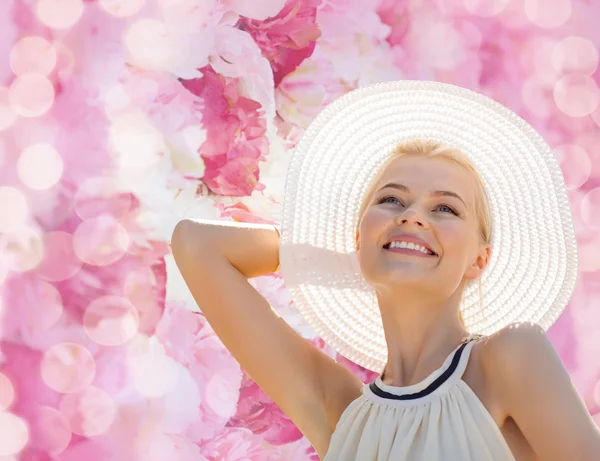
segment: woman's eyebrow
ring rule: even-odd
[[[458,199],[467,207],[465,202],[459,195],[454,192],[450,191],[438,190],[440,191],[435,191],[430,194],[433,196],[447,196],[454,197]],[[410,190],[407,186],[397,183],[392,182],[386,184],[379,189],[380,190],[387,188],[394,188],[400,190],[404,192],[410,192]]]

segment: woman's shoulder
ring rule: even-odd
[[[479,360],[483,371],[486,375],[487,381],[492,382],[499,382],[518,372],[520,368],[525,367],[551,354],[555,354],[554,348],[547,337],[543,328],[534,322],[519,322],[509,324],[496,332],[479,340],[477,345]]]
[[[543,328],[537,324],[532,322],[519,322],[509,324],[491,335],[484,337],[481,341],[480,352],[487,363],[496,365],[507,364],[518,364],[536,359],[536,354],[543,353],[544,350],[552,347]]]
[[[557,355],[543,328],[534,322],[520,322],[510,324],[483,339],[478,346],[478,362],[487,384],[493,393],[498,404],[503,406],[502,402],[514,392],[520,392],[525,389],[535,386],[535,382],[526,382],[525,376],[532,376],[525,371],[539,368],[538,365],[555,359]]]
[[[508,415],[505,400],[507,373],[507,367],[516,370],[515,365],[528,362],[533,359],[527,351],[529,343],[540,342],[539,336],[544,334],[543,329],[534,323],[513,323],[490,335],[478,337],[471,351],[471,357],[463,379],[469,386],[488,410],[498,425],[502,427]],[[511,375],[515,375],[515,371],[508,371]]]

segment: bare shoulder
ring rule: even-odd
[[[523,370],[530,367],[532,363],[539,362],[542,357],[558,359],[555,352],[542,327],[534,323],[529,322],[511,323],[495,333],[480,340],[474,349],[477,364],[486,386],[486,392],[490,402],[490,407],[494,407],[498,423],[500,423],[509,416],[505,395],[513,389],[522,388],[525,384]],[[521,384],[518,386],[506,386],[512,382]]]
[[[500,367],[503,372],[516,371],[521,367],[534,363],[545,357],[554,356],[556,353],[543,328],[537,324],[530,322],[519,322],[510,324],[484,339],[481,349],[482,357],[487,364],[494,365],[493,369]]]
[[[533,323],[514,323],[485,338],[480,347],[481,362],[487,376],[486,381],[492,390],[495,400],[502,408],[507,418],[510,417],[518,427],[530,446],[540,459],[557,460],[571,459],[586,460],[596,459],[600,449],[600,434],[583,401],[554,347],[541,327]]]
[[[553,346],[549,340],[543,328],[537,324],[530,322],[519,322],[510,324],[482,340],[479,348],[480,362],[489,383],[499,383],[519,377],[524,377],[521,373],[524,369],[530,369],[534,365],[548,360],[560,362]]]

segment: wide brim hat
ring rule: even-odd
[[[312,122],[293,151],[286,180],[281,228],[280,264],[282,274],[295,305],[308,323],[321,338],[345,357],[370,370],[382,371],[387,361],[387,348],[375,290],[362,279],[355,248],[359,209],[367,188],[380,168],[401,141],[416,137],[432,139],[457,148],[466,154],[481,177],[488,196],[492,217],[491,258],[481,277],[482,310],[477,283],[467,286],[460,306],[467,329],[472,333],[488,335],[513,322],[531,321],[548,330],[564,310],[573,292],[577,277],[577,250],[570,207],[563,176],[551,148],[527,122],[499,103],[479,93],[449,84],[426,81],[394,81],[374,85],[349,92],[328,105]]]

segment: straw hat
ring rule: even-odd
[[[449,84],[424,81],[397,81],[378,84],[352,91],[334,101],[314,119],[293,153],[287,175],[281,227],[280,261],[282,274],[296,306],[313,329],[330,345],[347,358],[368,369],[382,371],[387,359],[387,349],[379,310],[374,290],[362,279],[355,249],[355,239],[359,208],[368,185],[392,151],[401,141],[415,137],[430,138],[458,148],[466,154],[482,178],[489,199],[492,216],[492,256],[481,278],[484,310],[480,310],[477,284],[466,287],[461,307],[467,329],[473,333],[490,334],[513,322],[534,321],[547,330],[565,309],[574,289],[577,276],[577,250],[570,207],[561,170],[549,146],[530,125],[510,110],[486,96]]]

